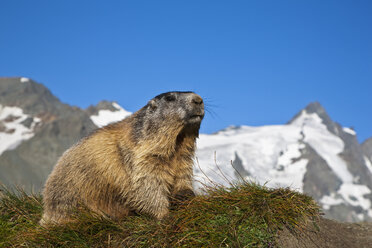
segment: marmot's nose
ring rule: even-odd
[[[196,95],[193,95],[191,99],[192,103],[199,105],[201,105],[203,103],[203,99],[198,95],[194,94]]]

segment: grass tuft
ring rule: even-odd
[[[311,197],[291,190],[287,188],[272,189],[253,183],[244,182],[228,188],[217,186],[205,189],[206,193],[181,204],[171,211],[168,217],[162,221],[157,221],[147,216],[130,216],[118,222],[84,211],[79,213],[76,217],[76,221],[63,225],[44,228],[38,224],[42,213],[42,197],[34,194],[29,195],[20,190],[12,192],[2,188],[3,197],[0,201],[0,247],[153,247],[274,247],[276,233],[284,227],[299,230],[309,222],[318,218],[320,211],[318,206]]]

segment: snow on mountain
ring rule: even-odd
[[[99,110],[98,113],[99,114],[91,115],[90,118],[97,127],[102,127],[109,124],[114,122],[119,121],[132,114],[129,112],[125,110],[119,105],[113,101],[112,106],[115,110],[113,111],[107,109]]]
[[[345,132],[355,136],[356,134],[356,133],[353,129],[346,127],[344,127],[343,130]]]
[[[201,134],[198,143],[197,156],[198,164],[195,168],[195,173],[197,180],[201,180],[202,183],[208,183],[209,179],[215,182],[225,185],[229,183],[225,178],[232,181],[239,178],[232,165],[233,162],[238,156],[242,162],[244,170],[248,178],[253,179],[261,183],[268,183],[269,186],[286,186],[290,185],[298,190],[302,191],[302,179],[305,171],[306,163],[305,159],[296,161],[295,165],[291,166],[292,160],[296,160],[301,154],[302,145],[298,142],[301,138],[300,130],[297,127],[288,125],[289,126],[273,126],[251,127],[246,126],[238,127],[231,127],[212,135]],[[224,176],[217,172],[221,170]],[[205,175],[208,175],[208,180]]]
[[[364,159],[367,167],[370,172],[372,173],[372,164],[370,160],[365,156],[364,155]]]
[[[255,127],[244,126],[238,127],[230,127],[217,133],[208,135],[202,133],[198,141],[197,160],[194,171],[196,178],[195,187],[199,187],[204,184],[216,183],[228,186],[230,182],[238,180],[243,176],[245,180],[252,180],[273,187],[290,187],[301,192],[304,192],[304,176],[308,169],[308,160],[303,155],[306,146],[310,146],[326,162],[333,173],[342,182],[337,191],[326,194],[319,200],[324,209],[328,210],[333,206],[341,204],[360,208],[372,218],[371,200],[367,196],[371,193],[371,189],[366,185],[358,183],[358,178],[350,172],[346,162],[340,155],[344,150],[345,145],[342,139],[329,131],[322,118],[316,113],[309,113],[304,110],[287,125],[279,125]],[[359,214],[357,218],[363,221],[363,215]],[[343,128],[348,133],[354,135],[349,129]],[[240,161],[237,169],[237,165],[237,161]]]
[[[347,168],[346,162],[338,155],[342,152],[344,148],[344,144],[342,140],[337,136],[328,131],[327,127],[323,124],[321,118],[315,113],[309,114],[304,111],[301,112],[303,113],[290,124],[298,127],[302,133],[304,137],[303,141],[309,144],[321,157],[325,159],[334,172],[339,178],[345,182],[352,182],[353,177]]]
[[[35,125],[41,121],[39,118],[33,118],[23,113],[22,108],[5,106],[0,105],[0,155],[5,151],[14,149],[25,140],[27,140],[34,136],[34,129]]]
[[[20,80],[21,83],[29,82],[30,80],[30,79],[25,77],[21,77]]]

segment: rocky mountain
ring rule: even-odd
[[[195,165],[195,189],[199,188],[204,184],[217,183],[227,185],[238,180],[253,180],[271,187],[281,186],[290,187],[313,196],[322,206],[327,217],[344,221],[372,221],[372,137],[362,144],[358,143],[355,131],[350,128],[344,127],[333,121],[319,103],[311,103],[285,125],[279,125],[255,127],[243,126],[236,127],[232,126],[213,134],[201,134],[198,142],[197,159]],[[39,191],[60,155],[69,147],[98,127],[122,119],[131,114],[114,102],[103,101],[86,109],[70,106],[61,102],[47,88],[27,78],[0,78],[0,182],[9,185],[18,185],[30,190]]]
[[[23,187],[29,190],[39,191],[47,178],[57,160],[62,153],[73,144],[99,126],[107,124],[111,121],[116,121],[125,117],[125,114],[130,114],[116,104],[107,102],[101,102],[96,106],[92,106],[85,110],[75,107],[70,106],[59,101],[46,87],[27,78],[0,78],[0,182],[9,185],[15,185]]]
[[[372,221],[372,193],[371,138],[360,145],[357,140],[355,131],[332,121],[322,106],[316,102],[310,104],[285,125],[253,127],[245,126],[227,128],[217,133],[209,135],[200,135],[197,154],[198,162],[195,171],[198,180],[195,185],[211,184],[211,181],[226,185],[237,180],[252,180],[273,187],[279,186],[290,187],[306,193],[315,198],[323,208],[326,217],[344,221]]]

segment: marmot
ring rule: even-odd
[[[199,128],[204,115],[204,106],[203,99],[198,95],[192,92],[183,92],[175,91],[161,94],[152,99],[142,108],[130,116],[121,121],[106,126],[97,130],[67,150],[60,158],[47,180],[43,190],[44,212],[40,224],[53,223],[64,223],[69,221],[74,209],[84,206],[95,212],[115,219],[119,219],[131,213],[145,213],[160,220],[167,215],[169,210],[171,199],[186,195],[194,195],[192,184],[193,169],[192,168]]]

